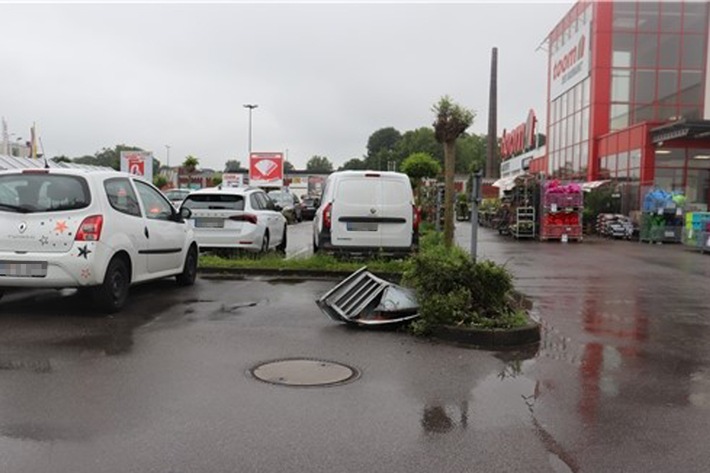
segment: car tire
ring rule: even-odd
[[[319,252],[320,250],[316,242],[315,237],[314,238],[312,243],[313,247],[313,254],[315,254]]]
[[[267,253],[269,250],[269,235],[268,231],[265,231],[262,241],[261,250],[260,248],[260,253],[263,254]]]
[[[105,273],[104,280],[102,284],[92,288],[92,297],[96,306],[104,312],[109,313],[114,313],[119,311],[124,305],[128,296],[130,284],[130,275],[128,266],[124,259],[115,256],[110,262]]]
[[[286,253],[287,241],[287,229],[285,225],[284,227],[282,239],[282,240],[278,246],[276,248],[277,252],[278,252],[283,255],[287,254]]]
[[[198,263],[198,252],[196,247],[193,244],[189,249],[186,255],[182,273],[178,274],[176,277],[177,284],[181,286],[189,286],[193,285],[196,279]]]

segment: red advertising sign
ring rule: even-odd
[[[283,187],[283,153],[277,152],[260,152],[258,153],[251,153],[249,163],[249,181],[250,185],[260,187]]]
[[[534,112],[531,108],[529,112],[528,117],[525,123],[521,124],[509,132],[504,129],[500,142],[500,152],[503,159],[509,158],[535,147],[536,137],[536,128],[537,120]]]

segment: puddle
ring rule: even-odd
[[[48,373],[52,372],[52,366],[49,359],[33,359],[17,357],[0,356],[0,370],[15,371],[27,371],[37,373]]]

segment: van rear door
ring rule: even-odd
[[[381,179],[381,205],[378,213],[384,222],[380,226],[380,234],[381,248],[393,248],[410,247],[412,243],[413,221],[413,195],[408,178],[400,176],[392,176],[384,175]]]

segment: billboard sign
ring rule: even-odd
[[[148,182],[152,182],[153,178],[153,157],[151,152],[137,151],[122,151],[120,155],[120,171],[144,177]]]
[[[283,168],[283,153],[277,152],[255,152],[250,154],[249,167],[249,181],[250,185],[258,187],[282,187],[284,175]]]
[[[537,119],[533,110],[531,109],[528,114],[526,122],[519,125],[514,129],[509,131],[504,129],[500,142],[500,152],[502,159],[507,159],[511,157],[522,153],[535,147],[536,145],[536,133]]]
[[[572,34],[558,50],[551,54],[549,67],[550,87],[550,101],[555,99],[589,76],[591,63],[590,50],[591,22],[586,22],[576,33]]]
[[[244,178],[244,174],[232,173],[224,173],[222,176],[222,183],[224,187],[241,187],[245,185]]]

